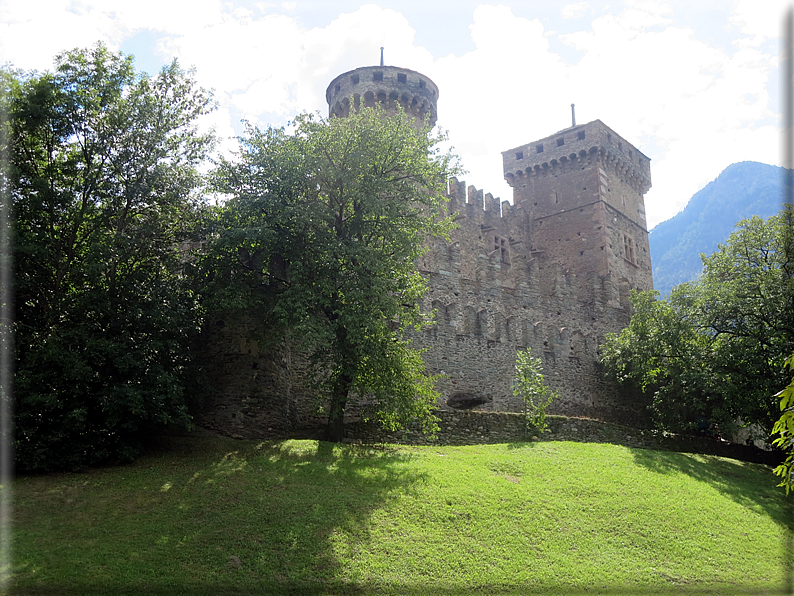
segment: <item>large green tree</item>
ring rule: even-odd
[[[213,107],[210,95],[197,86],[192,76],[173,62],[153,78],[135,71],[131,56],[111,52],[100,44],[89,50],[73,50],[57,57],[54,72],[41,74],[5,71],[3,95],[8,106],[9,150],[8,184],[12,203],[16,298],[16,376],[15,391],[16,457],[19,468],[37,470],[67,468],[134,456],[139,432],[161,424],[188,425],[184,385],[190,360],[189,337],[199,324],[197,300],[180,276],[181,262],[180,243],[192,236],[201,208],[195,192],[201,181],[197,169],[211,147],[212,138],[197,131],[197,119]]]
[[[790,235],[786,232],[792,224],[790,210],[783,210],[780,215],[766,219],[755,217],[738,223],[735,232],[712,256],[703,256],[704,271],[699,281],[678,285],[667,300],[658,300],[652,292],[632,294],[635,311],[629,326],[620,333],[610,336],[602,349],[602,357],[608,372],[619,381],[632,383],[653,399],[653,415],[660,428],[675,431],[694,431],[705,417],[728,431],[740,421],[746,425],[756,423],[768,434],[779,415],[778,400],[774,396],[788,381],[781,365],[794,348],[794,295],[791,284],[794,268]]]
[[[348,118],[324,120],[306,114],[297,118],[293,130],[249,128],[242,141],[238,161],[225,161],[217,172],[217,189],[229,196],[203,265],[212,281],[207,287],[218,308],[257,309],[263,320],[281,329],[306,353],[328,420],[327,439],[340,442],[344,412],[351,398],[367,398],[367,415],[392,429],[416,418],[430,428],[436,423],[432,414],[437,397],[418,352],[411,348],[406,330],[426,323],[418,305],[427,285],[415,266],[427,236],[445,234],[451,225],[445,216],[445,184],[453,169],[451,157],[437,150],[441,137],[418,131],[401,115],[389,117],[377,109],[364,109]]]

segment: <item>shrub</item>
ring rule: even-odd
[[[546,409],[554,399],[558,397],[557,393],[549,388],[544,379],[542,372],[542,362],[540,358],[533,357],[529,348],[527,350],[518,352],[516,362],[516,375],[513,385],[513,391],[514,395],[523,399],[525,406],[525,416],[528,429],[534,429],[542,432],[548,430],[548,425],[546,421]]]

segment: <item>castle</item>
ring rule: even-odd
[[[414,337],[417,347],[426,348],[424,359],[429,373],[444,375],[436,386],[443,396],[439,409],[520,412],[524,404],[511,391],[517,350],[528,348],[543,359],[546,381],[562,395],[548,412],[630,422],[638,415],[637,406],[601,377],[596,355],[606,333],[620,331],[630,319],[629,290],[651,290],[652,273],[643,197],[650,187],[650,159],[598,119],[503,152],[504,175],[513,190],[513,202],[502,201],[454,179],[450,181],[448,210],[458,225],[448,240],[433,239],[418,266],[429,283],[422,310],[436,312],[437,324],[426,328]],[[312,422],[313,400],[300,381],[287,346],[262,351],[247,327],[220,327],[213,330],[211,363],[208,368],[216,389],[199,422],[236,436],[259,437],[282,433]],[[439,89],[428,77],[408,69],[382,65],[359,68],[337,76],[326,91],[330,117],[345,117],[352,109],[379,104],[393,113],[398,105],[420,125],[426,117],[435,125]]]

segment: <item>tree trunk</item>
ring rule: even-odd
[[[343,441],[344,419],[344,415],[346,403],[350,387],[352,383],[352,378],[348,375],[341,372],[335,383],[331,400],[328,423],[326,429],[325,437],[327,441],[339,443]]]

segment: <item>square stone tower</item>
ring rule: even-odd
[[[629,289],[648,290],[653,288],[647,226],[645,216],[644,195],[651,186],[650,159],[599,120],[568,128],[547,137],[503,152],[504,176],[514,191],[514,204],[529,213],[531,250],[547,264],[546,269],[557,269],[575,277],[583,300],[604,300],[612,305],[626,305]],[[587,297],[596,285],[595,275],[613,289],[607,295]]]

